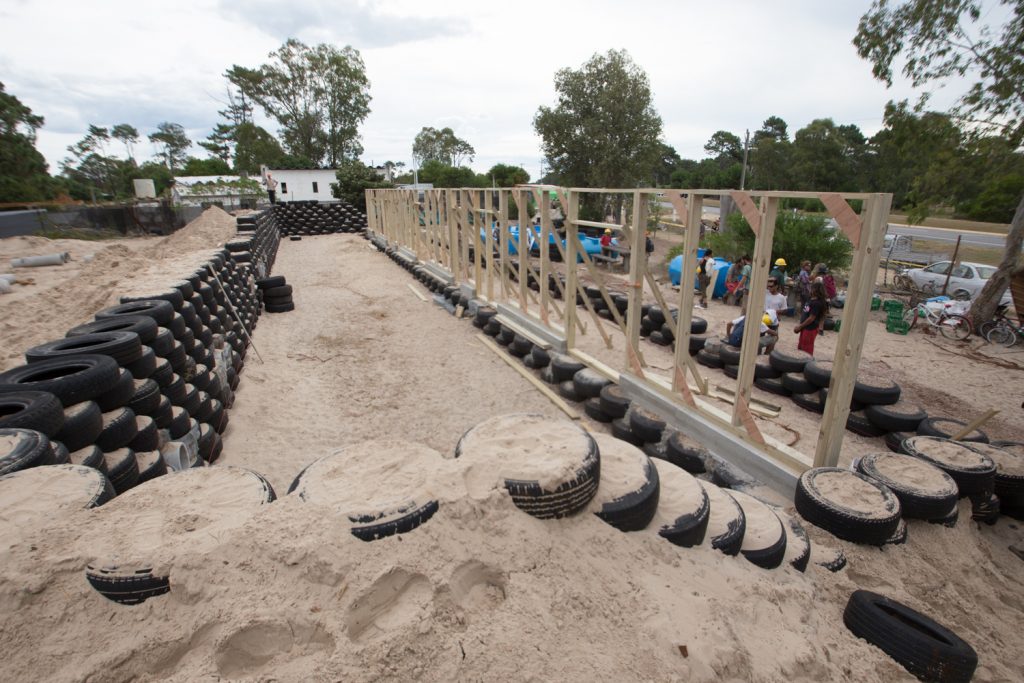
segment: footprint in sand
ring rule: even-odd
[[[453,573],[449,586],[454,600],[465,610],[489,609],[504,601],[506,596],[505,589],[508,580],[498,568],[473,560],[460,565]]]
[[[432,602],[433,590],[429,580],[421,574],[408,572],[402,569],[393,569],[376,580],[350,607],[346,618],[347,632],[350,639],[358,642],[384,636],[389,632],[413,621],[425,612]]]
[[[229,636],[217,649],[216,660],[219,673],[226,678],[247,677],[257,675],[276,667],[284,661],[291,663],[323,652],[330,653],[336,648],[334,638],[319,625],[283,622],[260,622],[246,626]]]

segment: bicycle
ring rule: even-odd
[[[915,307],[908,309],[903,316],[903,320],[911,330],[921,317],[931,328],[937,328],[944,337],[959,341],[966,340],[971,334],[973,330],[972,324],[967,317],[957,314],[948,313],[946,309],[952,305],[947,304],[940,310],[936,311],[921,302]]]
[[[999,344],[1009,348],[1015,345],[1019,339],[1024,338],[1024,325],[1016,324],[1012,321],[1004,316],[1000,316],[991,326],[987,327],[984,337],[987,341],[994,344]]]

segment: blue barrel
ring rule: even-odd
[[[716,270],[715,282],[712,287],[712,298],[720,298],[724,296],[726,292],[725,283],[728,270],[733,263],[719,257],[714,258]],[[669,273],[672,284],[678,286],[681,278],[682,264],[682,254],[673,258],[669,265]],[[699,249],[698,253],[703,256],[703,249]],[[697,284],[695,279],[694,286],[696,289]]]

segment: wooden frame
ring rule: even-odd
[[[681,410],[690,412],[743,440],[789,471],[837,464],[861,354],[872,292],[891,202],[890,194],[794,192],[752,192],[716,189],[657,190],[523,186],[514,188],[426,190],[423,202],[413,190],[367,190],[368,229],[383,236],[389,246],[404,248],[452,277],[454,282],[472,287],[483,302],[511,307],[535,325],[564,340],[567,351],[617,381],[623,374],[673,400]],[[712,390],[688,351],[693,310],[695,275],[704,200],[729,195],[756,235],[749,292],[764,292],[770,268],[775,224],[782,198],[819,199],[854,246],[854,259],[827,401],[813,460],[760,433],[752,411],[752,390],[760,324],[746,325],[731,412],[725,413],[705,397],[730,398],[719,390]],[[676,347],[670,376],[660,376],[646,367],[640,342],[641,305],[646,297],[657,301],[671,321],[668,305],[647,262],[644,237],[649,198],[669,201],[682,221],[685,216],[682,275],[675,329]],[[608,282],[585,249],[579,235],[581,228],[612,229],[621,232],[632,256],[624,284],[628,305],[624,319],[610,294]],[[597,360],[578,347],[578,336],[597,331],[608,350],[616,341],[586,295],[577,306],[581,272],[587,274],[610,310],[612,332],[621,333],[624,344],[621,371]],[[587,194],[618,195],[632,206],[627,219],[624,211],[618,223],[585,220],[580,217],[580,200]],[[760,322],[765,310],[763,296],[749,296],[743,310],[748,320]],[[565,241],[559,240],[551,216],[552,194],[558,199],[564,216]],[[510,208],[515,205],[518,217],[518,247],[511,254]],[[540,214],[539,233],[534,233],[527,207],[532,194]],[[562,258],[564,283],[552,261],[552,253]],[[852,198],[864,202],[859,216],[848,203]],[[530,256],[529,243],[539,239],[539,254]],[[528,288],[535,279],[539,292]]]

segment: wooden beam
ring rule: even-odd
[[[632,253],[628,278],[629,287],[626,325],[624,329],[626,340],[626,353],[627,367],[631,367],[641,379],[644,375],[639,346],[642,307],[643,273],[648,270],[647,255],[645,247],[645,235],[641,227],[645,225],[647,218],[647,205],[640,191],[634,191],[633,199],[632,224],[633,228],[630,243],[630,249]]]
[[[549,246],[553,230],[549,214],[550,204],[550,195],[546,192],[541,194],[538,204],[541,228],[539,239],[541,297],[540,306],[540,319],[546,325],[550,325],[548,310],[550,306],[550,289],[549,284],[552,278],[550,260],[550,250]],[[560,282],[555,277],[556,287],[560,287]],[[521,217],[525,213],[525,208],[520,210]],[[521,224],[527,221],[520,220]]]
[[[570,418],[574,420],[580,419],[580,414],[573,409],[560,397],[517,362],[512,359],[506,352],[502,350],[489,338],[483,334],[476,334],[479,340],[502,360],[527,380]]]
[[[576,315],[576,300],[578,288],[577,258],[578,228],[575,222],[578,217],[578,194],[570,191],[566,201],[562,203],[566,218],[566,251],[564,255],[567,275],[565,300],[566,308],[565,338],[569,350],[575,347]]]
[[[732,191],[730,194],[751,227],[756,237],[759,237],[761,212],[754,203],[749,193],[741,191]],[[720,218],[724,220],[724,216]]]
[[[951,440],[958,441],[969,435],[973,431],[983,425],[1000,412],[999,410],[993,409],[989,409],[983,414],[969,423],[959,431],[951,437]]]
[[[754,371],[760,336],[760,328],[764,314],[766,284],[771,267],[771,257],[776,218],[780,199],[773,197],[762,199],[756,221],[759,226],[755,243],[750,281],[748,285],[748,294],[745,306],[745,325],[742,339],[740,364],[737,380],[737,400],[734,404],[732,420],[733,425],[749,428],[750,424],[744,413],[751,400]],[[751,433],[750,435],[755,441],[761,436]]]
[[[821,428],[815,451],[814,466],[835,466],[838,462],[850,407],[850,402],[862,353],[872,295],[892,198],[890,194],[870,195],[865,205],[864,226],[859,245],[855,251],[851,270],[843,321],[836,347],[828,397],[821,422]]]
[[[693,314],[694,294],[693,283],[696,275],[697,252],[699,245],[700,227],[700,216],[703,206],[703,199],[699,197],[690,197],[689,208],[686,218],[688,227],[685,234],[681,268],[679,308],[674,334],[675,341],[673,385],[673,390],[681,390],[686,383],[684,368],[695,366],[689,353],[689,342],[691,335],[691,326]],[[698,386],[706,387],[706,383],[700,375],[695,375]],[[678,203],[682,205],[681,197]]]
[[[855,248],[859,247],[863,225],[860,218],[841,195],[837,193],[822,193],[820,199],[830,214],[837,222],[841,230],[848,238]]]
[[[412,292],[422,301],[424,302],[428,301],[427,297],[425,296],[416,288],[410,283],[407,283],[407,285]]]

